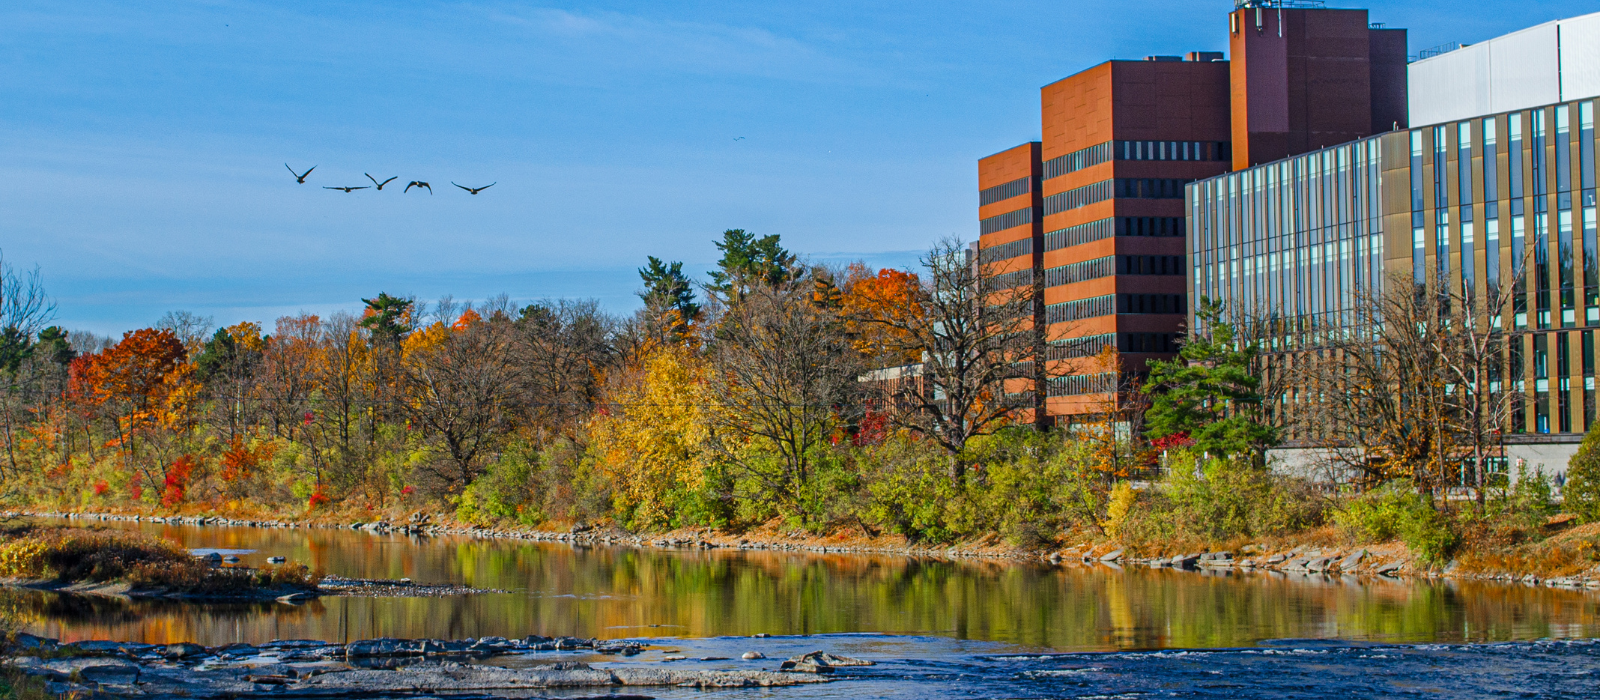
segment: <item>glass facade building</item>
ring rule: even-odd
[[[1508,288],[1512,298],[1495,320],[1505,342],[1504,389],[1523,394],[1510,419],[1511,433],[1573,442],[1596,420],[1595,335],[1600,328],[1600,243],[1596,239],[1594,100],[1585,99],[1464,119],[1378,135],[1193,183],[1186,189],[1189,288],[1194,299],[1213,298],[1256,319],[1273,319],[1266,341],[1268,351],[1311,349],[1351,327],[1360,305],[1397,279],[1430,286],[1445,284],[1470,297],[1488,298],[1492,290]]]

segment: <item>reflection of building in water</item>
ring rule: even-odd
[[[1356,326],[1386,285],[1404,279],[1437,292],[1442,288],[1482,299],[1505,287],[1512,296],[1499,325],[1504,345],[1491,391],[1510,393],[1506,457],[1560,471],[1595,418],[1595,328],[1600,327],[1600,246],[1596,242],[1594,98],[1600,95],[1600,13],[1542,25],[1415,61],[1407,67],[1410,127],[1338,144],[1306,142],[1317,149],[1278,160],[1239,157],[1245,149],[1235,146],[1235,172],[1193,183],[1186,189],[1188,277],[1190,298],[1209,297],[1272,323],[1265,339],[1270,350],[1314,348]],[[1277,42],[1275,13],[1255,11],[1266,24],[1233,25],[1236,63],[1241,42],[1250,50]]]

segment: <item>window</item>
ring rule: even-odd
[[[1032,207],[1018,210],[981,220],[980,225],[980,235],[987,235],[1018,226],[1033,223],[1033,211]]]
[[[987,292],[1013,288],[1028,285],[1033,282],[1033,268],[1025,269],[982,279],[982,289]]]
[[[1049,232],[1044,235],[1044,251],[1050,251],[1103,239],[1115,235],[1116,226],[1114,218],[1106,218]]]
[[[1113,314],[1117,311],[1113,294],[1048,305],[1046,307],[1046,323],[1051,324],[1068,322]]]
[[[1056,177],[1112,160],[1113,152],[1113,143],[1108,141],[1103,143],[1050,159],[1043,164],[1043,178],[1048,179]]]
[[[1186,295],[1182,294],[1118,294],[1117,299],[1117,313],[1134,314],[1187,314]]]
[[[1116,180],[1117,186],[1115,196],[1131,198],[1161,198],[1170,199],[1183,197],[1184,185],[1192,180],[1160,178],[1128,178]]]
[[[1117,274],[1134,275],[1182,275],[1186,272],[1183,268],[1184,256],[1150,255],[1129,255],[1127,256],[1117,256]]]
[[[1056,267],[1045,270],[1045,282],[1047,286],[1059,286],[1094,279],[1110,276],[1116,274],[1117,264],[1117,256],[1106,256],[1101,258]]]
[[[1121,333],[1118,340],[1120,352],[1137,353],[1176,353],[1178,348],[1178,334],[1172,333]]]
[[[1106,180],[1045,197],[1044,202],[1044,213],[1048,215],[1071,210],[1109,199],[1113,196],[1113,180]]]
[[[1023,256],[1031,255],[1033,251],[1033,238],[1025,238],[998,245],[981,248],[981,260],[986,263],[1010,259]]]
[[[1118,374],[1113,372],[1088,375],[1073,375],[1058,377],[1053,377],[1048,380],[1047,391],[1047,396],[1067,396],[1110,393],[1115,390],[1118,384]]]
[[[1117,334],[1108,333],[1097,335],[1051,341],[1047,350],[1047,360],[1054,360],[1092,357],[1116,343]]]
[[[1044,200],[1044,213],[1048,215],[1076,209],[1115,197],[1176,199],[1183,197],[1184,186],[1192,180],[1156,178],[1121,178],[1099,182],[1048,196]]]
[[[1188,141],[1116,141],[1116,152],[1119,160],[1170,160],[1193,161],[1222,161],[1232,159],[1228,142]]]
[[[1180,237],[1184,235],[1184,219],[1180,217],[1117,217],[1097,220],[1046,233],[1044,237],[1044,251],[1061,249],[1114,236]]]
[[[980,191],[980,206],[991,204],[1031,192],[1032,177],[1026,177],[985,189]]]

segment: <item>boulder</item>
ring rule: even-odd
[[[373,639],[351,642],[345,646],[345,654],[347,658],[360,658],[406,656],[421,653],[421,644],[407,640],[388,638]]]
[[[862,660],[849,657],[838,656],[824,651],[815,651],[788,659],[781,663],[779,670],[783,672],[793,672],[823,674],[832,674],[837,667],[856,666],[868,666],[875,665],[873,661]]]
[[[169,644],[162,652],[162,656],[168,659],[186,659],[201,656],[207,654],[207,649],[200,645],[188,642]]]
[[[1344,558],[1339,564],[1339,568],[1343,571],[1347,572],[1355,570],[1366,556],[1366,550],[1362,549],[1355,552]]]
[[[741,658],[745,660],[756,660],[765,659],[766,657],[763,653],[756,651],[748,651],[741,655]]]
[[[1104,562],[1112,562],[1120,560],[1124,554],[1124,549],[1118,549],[1099,557],[1099,561]]]

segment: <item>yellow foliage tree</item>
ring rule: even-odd
[[[599,467],[612,483],[614,505],[623,513],[631,513],[635,525],[656,526],[673,524],[683,497],[703,490],[716,463],[709,448],[710,432],[708,411],[713,400],[707,385],[708,368],[705,361],[683,346],[664,344],[655,346],[613,378],[607,404],[591,422],[591,434],[600,462]]]

